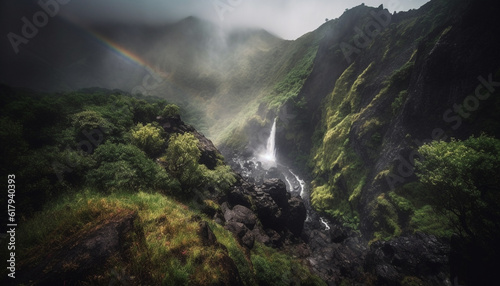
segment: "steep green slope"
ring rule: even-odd
[[[464,139],[484,131],[497,137],[498,133],[496,98],[489,104],[482,104],[476,108],[484,111],[472,113],[462,120],[447,111],[474,91],[478,83],[478,76],[495,79],[499,68],[495,66],[497,54],[491,47],[495,28],[490,17],[477,22],[473,18],[483,13],[488,5],[475,4],[470,1],[451,1],[434,0],[417,10],[390,15],[383,7],[373,8],[361,5],[348,11],[338,19],[327,22],[317,30],[293,42],[288,43],[289,49],[280,52],[297,51],[302,52],[287,54],[283,63],[288,72],[279,72],[266,96],[252,105],[229,127],[225,137],[219,143],[228,150],[255,150],[264,145],[273,117],[278,116],[277,145],[280,159],[305,173],[311,174],[311,200],[314,207],[334,220],[357,228],[370,240],[386,239],[403,234],[422,230],[441,235],[450,235],[445,219],[431,219],[432,209],[414,175],[413,164],[416,148],[429,139],[456,137]]]
[[[300,106],[304,104],[298,97],[300,91],[304,83],[311,72],[319,43],[319,39],[323,36],[320,30],[305,35],[294,41],[288,41],[284,42],[274,50],[263,58],[261,63],[268,62],[265,64],[273,67],[265,74],[261,74],[263,80],[266,84],[264,88],[257,91],[256,95],[250,99],[249,103],[231,121],[226,127],[216,141],[223,150],[233,150],[254,149],[263,144],[266,139],[262,136],[256,136],[264,127],[270,124],[285,102],[291,102],[295,106]]]
[[[325,285],[320,279],[311,273],[306,262],[292,257],[287,251],[277,250],[252,239],[252,247],[243,246],[241,238],[214,220],[214,215],[222,209],[218,202],[236,182],[236,175],[223,162],[223,158],[208,139],[180,120],[179,108],[158,98],[133,96],[117,90],[91,89],[63,94],[43,94],[0,85],[1,98],[0,141],[3,145],[0,174],[4,177],[12,173],[10,184],[16,187],[16,192],[10,196],[9,204],[15,206],[16,237],[14,250],[3,247],[0,253],[2,257],[9,257],[11,251],[15,251],[15,270],[2,270],[2,283],[9,286],[12,281],[7,272],[17,276],[16,284],[50,285],[63,283],[91,285],[110,284],[195,285],[288,285],[295,283],[306,285]],[[2,236],[2,244],[9,242]]]
[[[316,135],[313,139],[309,161],[313,176],[311,200],[316,209],[329,214],[337,220],[357,227],[371,239],[382,239],[422,230],[441,235],[449,234],[446,219],[432,219],[433,214],[420,185],[414,182],[413,167],[414,151],[424,140],[454,137],[465,138],[487,132],[492,135],[498,135],[498,125],[494,120],[498,105],[483,104],[478,107],[485,112],[476,113],[463,124],[445,128],[447,123],[455,123],[443,116],[454,102],[460,102],[476,88],[478,75],[496,77],[498,68],[487,59],[498,55],[485,43],[479,44],[480,40],[488,37],[492,33],[489,21],[464,22],[472,16],[465,12],[478,13],[485,7],[465,1],[457,2],[433,1],[419,10],[393,15],[389,26],[359,53],[351,65],[336,79],[333,91],[326,96],[321,104],[321,119],[316,127]],[[463,53],[470,50],[483,50],[483,57],[479,52],[469,55]],[[454,57],[442,55],[452,50]],[[456,18],[452,16],[462,14],[463,18]]]
[[[414,215],[422,213],[418,200],[402,189],[394,190],[383,186],[386,176],[393,172],[390,162],[381,156],[384,149],[394,153],[399,152],[397,145],[402,144],[389,136],[402,112],[402,107],[412,91],[412,80],[418,76],[415,66],[421,55],[430,52],[440,40],[450,31],[453,21],[444,11],[454,11],[461,14],[461,4],[451,4],[444,1],[433,1],[418,11],[391,16],[391,24],[366,47],[336,81],[333,91],[324,99],[321,120],[317,128],[322,135],[311,150],[310,162],[314,177],[311,197],[313,206],[342,222],[350,222],[357,226],[361,219],[364,233],[376,239],[387,238],[418,230],[417,226],[408,224],[410,220],[415,220]],[[407,137],[419,132],[419,128],[411,129],[407,128]]]

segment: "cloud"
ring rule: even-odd
[[[392,12],[395,10],[400,11],[419,7],[429,0],[272,0],[141,0],[71,0],[61,10],[62,16],[75,18],[84,23],[105,23],[156,24],[171,23],[189,16],[194,16],[207,19],[226,27],[235,27],[246,26],[263,28],[286,39],[294,39],[306,33],[315,29],[324,23],[325,18],[331,19],[338,18],[346,9],[359,5],[363,1],[366,5],[378,7],[381,3]],[[3,31],[7,27],[19,25],[21,16],[32,15],[34,11],[39,10],[37,0],[21,0],[17,1],[0,1]]]
[[[195,16],[210,20],[226,27],[235,27],[246,26],[263,28],[286,39],[294,39],[320,26],[326,18],[331,19],[338,18],[346,9],[359,5],[364,0],[277,0],[273,1],[265,0],[146,0],[142,1],[128,0],[88,0],[84,1],[72,1],[66,8],[66,12],[74,17],[78,17],[85,22],[109,22],[132,23],[146,23],[153,24],[177,21],[188,16]],[[366,0],[364,4],[377,7],[382,4],[391,11],[400,11],[419,7],[429,0]]]

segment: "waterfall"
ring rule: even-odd
[[[288,191],[295,196],[298,195],[302,198],[307,211],[306,222],[317,221],[322,226],[321,229],[328,232],[331,228],[328,220],[320,216],[312,209],[310,201],[309,192],[306,182],[302,179],[287,166],[279,163],[276,157],[276,146],[277,118],[275,118],[271,128],[265,147],[263,143],[259,146],[258,152],[254,153],[254,157],[244,159],[235,157],[234,162],[238,164],[244,177],[251,177],[263,180],[267,178],[275,178],[281,174],[282,178],[284,178],[288,187]],[[244,165],[249,162],[253,164]]]
[[[262,153],[258,156],[265,169],[269,169],[271,167],[276,167],[276,149],[275,145],[276,129],[276,124],[277,118],[275,118],[273,123],[269,137],[267,141],[266,147],[264,153]]]
[[[275,144],[276,128],[276,124],[277,118],[275,118],[272,126],[270,135],[267,142],[266,148],[266,152],[265,157],[269,159],[271,161],[276,161],[276,151]]]

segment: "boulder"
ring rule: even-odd
[[[282,180],[273,178],[274,179],[271,179],[265,180],[262,186],[262,190],[270,195],[275,202],[280,208],[284,209],[288,208],[288,200],[290,197],[289,193],[287,191],[285,183]]]
[[[306,208],[302,199],[298,197],[293,197],[288,200],[288,214],[286,217],[286,226],[296,237],[300,237],[304,226],[304,221],[306,220],[307,214]]]
[[[256,223],[257,218],[253,211],[244,206],[240,205],[236,205],[232,210],[227,209],[224,215],[226,222],[236,222],[243,223],[247,228],[252,229],[253,229]]]
[[[248,229],[243,223],[231,221],[232,222],[227,222],[224,227],[225,229],[230,231],[232,233],[239,238],[243,237],[246,233],[248,231],[250,231]]]
[[[254,245],[255,239],[255,238],[254,234],[250,231],[249,231],[245,233],[245,234],[241,239],[242,242],[247,248],[252,249]]]
[[[201,221],[200,224],[199,235],[204,246],[214,246],[218,244],[217,239],[215,235],[210,228],[207,222],[205,221]]]
[[[267,229],[266,232],[267,236],[269,237],[271,245],[275,247],[281,247],[283,242],[283,238],[279,233],[272,229]]]
[[[268,235],[259,227],[255,227],[252,231],[252,232],[254,236],[255,240],[267,246],[269,246],[271,245],[271,241]]]
[[[228,203],[233,206],[240,205],[244,206],[248,208],[251,208],[251,204],[249,198],[249,194],[248,196],[244,186],[235,186],[229,193],[227,196]]]
[[[277,230],[282,230],[285,226],[285,220],[283,216],[281,210],[276,203],[269,194],[265,192],[260,188],[256,188],[256,190],[253,196],[257,214],[258,217],[264,227],[265,228],[269,228]]]

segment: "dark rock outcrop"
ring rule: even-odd
[[[224,270],[225,274],[225,281],[220,281],[220,285],[242,285],[241,277],[240,277],[238,269],[234,261],[229,256],[227,248],[223,245],[218,242],[217,238],[210,228],[206,221],[200,221],[199,223],[200,225],[199,234],[201,238],[203,245],[207,247],[213,247],[222,249],[223,251],[222,257],[218,261],[220,267]],[[253,240],[252,242],[252,248],[253,246]]]
[[[128,235],[134,231],[134,220],[138,217],[136,213],[127,212],[129,213],[119,214],[103,222],[93,229],[85,233],[73,236],[66,242],[58,248],[56,252],[46,256],[43,260],[33,267],[26,266],[21,268],[19,272],[19,283],[26,283],[29,281],[29,285],[58,285],[59,281],[64,281],[68,284],[75,284],[86,279],[90,275],[96,275],[100,273],[104,270],[109,258],[115,255],[126,256]]]
[[[449,274],[449,263],[448,256],[450,252],[450,247],[449,243],[442,241],[431,235],[419,233],[414,235],[399,237],[386,242],[378,241],[372,244],[369,251],[365,262],[367,271],[373,274],[377,277],[377,285],[400,285],[401,281],[407,277],[411,276],[416,277],[427,285],[451,285]]]
[[[217,245],[217,239],[215,235],[211,229],[210,228],[207,222],[201,220],[200,225],[199,236],[201,237],[202,243],[205,246],[212,246]]]
[[[249,248],[253,247],[255,241],[268,245],[278,247],[282,245],[285,240],[291,237],[300,238],[306,217],[306,209],[304,203],[300,197],[290,197],[285,185],[281,180],[277,179],[266,180],[262,185],[258,186],[251,184],[244,179],[240,177],[240,183],[230,191],[221,204],[221,211],[222,215],[216,215],[217,219],[224,217],[225,224],[225,228],[230,231],[239,238],[241,243]]]
[[[274,201],[278,206],[279,208],[283,209],[287,209],[288,207],[288,200],[290,197],[290,195],[287,191],[286,186],[284,182],[278,179],[274,178],[275,179],[270,179],[263,182],[262,188],[265,192],[269,194]]]
[[[320,277],[331,285],[335,285],[343,280],[348,280],[360,282],[364,281],[365,275],[363,268],[367,250],[367,243],[362,239],[360,235],[344,227],[333,225],[331,229],[322,231],[317,223],[312,222],[305,225],[304,234],[310,253],[307,258],[312,268]],[[348,234],[348,237],[343,235],[339,237],[339,233]]]
[[[253,197],[257,215],[262,224],[265,228],[269,228],[277,230],[282,230],[284,227],[284,219],[283,215],[282,210],[276,203],[269,194],[260,188],[256,188],[252,196]]]
[[[302,199],[298,197],[293,197],[288,200],[289,209],[288,214],[286,218],[286,226],[294,235],[298,237],[301,235],[307,215],[307,211]]]
[[[253,211],[245,207],[240,205],[235,205],[232,210],[228,210],[224,213],[224,217],[227,223],[228,222],[237,222],[242,223],[251,230],[255,226],[257,217],[256,216],[253,212]]]
[[[332,224],[330,230],[321,230],[313,223],[307,223],[303,235],[307,241],[309,252],[306,257],[314,271],[324,280],[331,284],[347,281],[351,283],[365,283],[369,280],[374,285],[451,285],[449,263],[450,243],[433,236],[419,233],[414,235],[398,237],[388,241],[376,241],[370,247],[359,233],[344,227]]]

